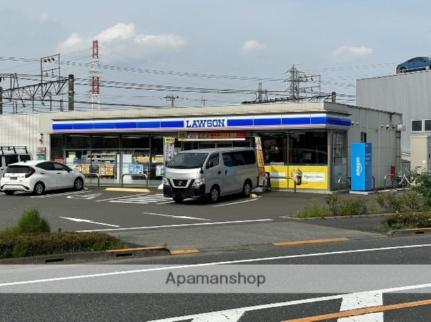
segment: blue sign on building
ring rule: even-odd
[[[355,143],[352,145],[351,160],[351,189],[354,191],[368,191],[373,189],[372,161],[372,143]]]

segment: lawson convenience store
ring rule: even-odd
[[[127,184],[156,184],[160,182],[165,161],[170,159],[172,155],[182,150],[217,147],[234,147],[255,146],[260,139],[263,152],[265,168],[271,175],[272,188],[285,189],[293,188],[293,176],[299,171],[302,175],[302,183],[296,188],[327,191],[340,188],[340,178],[347,178],[349,174],[349,141],[358,141],[369,132],[368,139],[374,139],[375,135],[380,129],[379,121],[389,121],[389,113],[373,110],[361,111],[356,107],[339,104],[322,102],[318,103],[280,103],[200,108],[191,108],[131,110],[118,117],[115,112],[98,111],[90,116],[84,112],[78,112],[59,114],[49,122],[50,154],[51,159],[65,162],[70,166],[79,170],[90,177],[96,173],[100,176],[102,183],[111,184],[119,183],[122,176]],[[372,112],[377,114],[379,118],[367,117],[367,123],[356,131],[356,118]],[[380,158],[379,168],[389,168],[397,162],[395,152],[392,157]],[[388,131],[379,141],[386,140],[388,144],[397,145],[394,131],[390,136]]]

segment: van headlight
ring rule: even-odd
[[[195,187],[198,187],[205,184],[205,179],[203,178],[197,178],[199,179],[195,179],[193,183],[194,188]]]
[[[163,183],[163,185],[169,185],[169,179],[165,177],[163,177],[163,181],[162,179]]]

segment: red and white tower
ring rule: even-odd
[[[97,109],[100,109],[100,72],[99,49],[99,45],[98,40],[93,40],[92,45],[92,59],[90,69],[90,85],[91,107],[94,111],[94,105],[97,105]]]

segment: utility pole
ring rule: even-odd
[[[170,107],[173,107],[171,108],[175,107],[175,100],[179,98],[179,96],[168,95],[164,97],[166,98],[165,99],[170,102]]]
[[[292,67],[288,70],[289,78],[285,81],[290,84],[288,85],[289,99],[292,100],[297,100],[299,99],[316,97],[320,96],[321,90],[321,79],[320,75],[309,75],[299,70],[293,64]]]
[[[3,114],[3,89],[0,85],[0,115]]]
[[[208,100],[203,97],[201,99],[202,107],[205,107]]]
[[[100,109],[100,102],[99,98],[100,92],[100,72],[99,49],[99,45],[98,40],[93,40],[92,45],[92,58],[90,70],[89,72],[90,76],[90,87],[91,105],[91,109],[94,110],[94,104],[97,104],[97,108]]]
[[[68,77],[68,111],[73,111],[74,109],[74,76],[73,74],[69,74]]]
[[[261,103],[268,100],[268,98],[267,89],[263,90],[263,87],[262,82],[259,82],[258,84],[258,88],[256,92],[257,98],[258,99],[256,99],[258,103]]]

